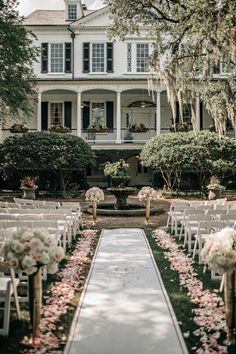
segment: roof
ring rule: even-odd
[[[24,23],[26,25],[68,25],[71,21],[66,20],[65,11],[66,10],[36,10],[33,12],[25,18]],[[83,10],[84,14],[84,16],[86,16],[96,11],[97,10]]]

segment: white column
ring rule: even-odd
[[[196,113],[196,131],[200,131],[200,94],[198,93],[196,93],[196,109],[195,107]]]
[[[116,109],[116,143],[119,144],[121,143],[121,103],[120,96],[121,96],[120,92],[117,92],[117,96]]]
[[[156,135],[160,135],[161,133],[161,92],[158,92],[157,90],[156,105]]]
[[[82,127],[81,121],[82,123],[81,107],[81,92],[77,92],[77,121],[76,119],[77,125],[76,124],[77,128],[77,136],[81,137],[82,133],[81,127]]]
[[[38,97],[37,112],[37,130],[40,131],[42,130],[41,119],[41,109],[42,93],[40,92],[38,92]]]

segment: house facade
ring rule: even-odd
[[[107,35],[107,29],[109,25],[109,8],[105,7],[95,11],[90,11],[78,0],[65,0],[65,11],[57,10],[53,11],[38,10],[29,15],[25,20],[25,24],[36,36],[35,42],[42,49],[35,67],[38,94],[34,117],[28,125],[31,131],[49,131],[51,127],[58,126],[67,127],[71,134],[81,137],[90,144],[97,154],[97,164],[90,173],[89,179],[90,183],[103,186],[107,183],[103,173],[104,162],[124,158],[130,165],[131,185],[149,184],[150,179],[150,171],[138,164],[138,155],[146,141],[157,135],[169,132],[172,121],[172,115],[170,106],[168,102],[166,89],[157,80],[150,95],[147,82],[148,75],[147,60],[152,51],[152,44],[144,30],[139,37],[131,35],[124,40],[112,42]],[[212,121],[201,100],[201,90],[200,85],[196,103],[196,115],[197,129],[208,129]],[[189,124],[191,120],[191,111],[187,105],[184,110],[184,120]],[[9,127],[5,126],[2,132],[3,139],[10,135]],[[216,75],[225,75],[222,70]],[[229,134],[233,136],[235,131],[231,130]]]

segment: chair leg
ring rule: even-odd
[[[7,285],[7,288],[5,300],[4,311],[3,328],[2,334],[5,336],[7,336],[9,332],[10,313],[11,295],[11,289],[12,285],[10,279]]]
[[[192,258],[193,260],[195,258],[196,252],[198,241],[198,237],[196,234],[195,238],[196,237],[194,245],[194,248]]]

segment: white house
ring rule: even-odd
[[[47,131],[51,126],[58,125],[69,128],[72,134],[78,135],[88,142],[99,154],[97,166],[91,172],[90,182],[103,183],[103,163],[108,160],[116,160],[122,157],[130,163],[131,184],[145,184],[149,182],[149,171],[138,164],[137,156],[144,143],[153,136],[169,132],[172,120],[171,108],[167,100],[166,88],[157,83],[154,88],[154,93],[153,97],[149,95],[147,81],[147,60],[152,50],[151,42],[143,32],[140,37],[131,36],[126,38],[123,42],[118,40],[114,42],[108,39],[106,30],[109,25],[109,8],[105,7],[96,11],[91,11],[81,4],[81,0],[65,0],[65,10],[36,10],[25,19],[25,24],[37,37],[36,44],[42,48],[40,56],[35,64],[35,71],[37,78],[38,97],[35,118],[30,124],[30,130]],[[207,129],[211,123],[211,118],[201,102],[201,91],[199,87],[196,104],[197,129]],[[184,116],[185,121],[189,123],[191,119],[190,111],[186,105]],[[3,130],[3,138],[9,135],[9,127]],[[128,130],[133,125],[132,132]]]

